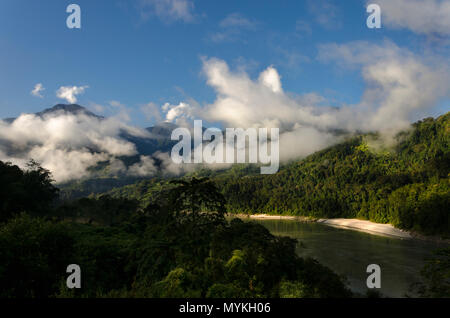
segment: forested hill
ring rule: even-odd
[[[450,157],[449,152],[450,112],[436,119],[428,118],[414,124],[412,130],[398,135],[396,145],[390,149],[373,146],[380,144],[380,137],[375,135],[360,136],[312,155],[281,170],[278,174],[235,179],[224,176],[217,179],[228,200],[230,210],[234,212],[306,215],[316,217],[338,217],[367,219],[382,223],[391,223],[395,226],[406,229],[412,229],[426,233],[449,233],[449,212],[448,207],[450,203],[449,170]]]
[[[236,173],[236,169],[216,174],[212,177],[224,194],[228,203],[228,212],[237,213],[259,213],[301,215],[327,218],[338,217],[367,219],[382,223],[390,223],[399,228],[409,229],[428,234],[449,234],[449,210],[450,203],[449,166],[450,161],[449,152],[450,112],[435,119],[427,118],[414,124],[411,130],[397,134],[395,146],[389,147],[383,146],[380,136],[374,134],[354,137],[342,143],[311,155],[303,160],[285,166],[275,175],[246,174]],[[164,186],[165,181],[151,180],[111,191],[111,195],[143,199],[147,202]]]

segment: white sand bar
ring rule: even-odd
[[[336,219],[320,219],[316,221],[319,223],[349,229],[358,230],[371,233],[392,236],[403,238],[412,238],[409,232],[401,230],[395,227],[390,224],[385,224],[375,223],[370,221],[364,220],[354,219],[334,218]]]
[[[353,230],[356,230],[373,234],[383,235],[388,236],[402,238],[413,238],[409,232],[396,228],[390,224],[384,224],[372,222],[367,220],[351,219],[340,218],[326,219],[315,219],[307,217],[301,216],[287,216],[273,215],[261,214],[245,215],[239,214],[234,216],[243,218],[260,219],[270,219],[274,220],[278,219],[293,220],[305,222],[315,222],[323,224],[330,226]]]

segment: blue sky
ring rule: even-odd
[[[54,94],[62,86],[89,86],[78,97],[77,103],[92,108],[93,104],[106,105],[113,100],[127,106],[133,123],[140,126],[153,125],[152,119],[146,119],[140,110],[141,105],[152,102],[160,106],[167,102],[175,104],[191,98],[201,103],[212,103],[216,95],[202,72],[202,57],[223,59],[233,70],[244,70],[253,78],[269,66],[275,67],[281,77],[284,91],[297,94],[316,93],[326,98],[331,105],[351,104],[359,101],[364,91],[364,82],[359,68],[343,69],[318,58],[318,48],[321,44],[360,41],[379,43],[389,41],[420,56],[433,52],[448,62],[448,47],[432,41],[412,24],[397,28],[368,29],[366,25],[366,1],[357,0],[335,1],[275,1],[163,0],[123,1],[109,0],[54,0],[40,1],[2,0],[0,4],[0,118],[17,116],[23,112],[35,112],[65,101]],[[81,29],[67,29],[66,24],[66,6],[76,2],[81,8]],[[175,14],[166,10],[165,2],[186,4],[188,9]],[[438,101],[438,106],[431,111],[433,115],[449,110],[448,98]],[[39,98],[29,93],[37,83],[41,83],[45,89]]]

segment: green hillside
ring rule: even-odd
[[[436,119],[428,118],[413,124],[412,128],[395,136],[395,141],[391,147],[385,146],[382,137],[376,134],[362,135],[350,138],[344,142],[309,156],[303,160],[283,166],[278,173],[273,175],[259,175],[258,170],[248,166],[236,166],[229,170],[221,172],[200,171],[195,174],[212,178],[226,197],[228,212],[252,214],[257,213],[296,215],[331,218],[338,217],[366,219],[382,223],[391,223],[396,227],[413,230],[427,234],[449,234],[449,217],[448,207],[450,202],[449,169],[449,124],[450,112]],[[143,200],[144,204],[150,203],[157,193],[166,187],[167,180],[153,179],[109,191],[112,196]]]
[[[367,219],[382,223],[390,223],[400,228],[416,230],[428,234],[449,232],[449,212],[448,207],[450,202],[449,181],[449,150],[450,112],[436,119],[428,118],[414,124],[411,131],[402,133],[396,136],[397,142],[395,146],[390,148],[377,147],[381,136],[373,135],[359,136],[314,154],[301,161],[289,165],[275,175],[235,178],[226,174],[215,178],[228,200],[228,207],[230,212],[303,215],[317,217],[338,217]]]

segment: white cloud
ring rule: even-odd
[[[177,120],[183,119],[192,118],[192,107],[187,103],[181,102],[177,105],[173,105],[169,103],[165,103],[162,107],[163,112],[167,113],[166,114],[166,121],[169,122],[177,122]]]
[[[88,86],[62,86],[57,90],[56,95],[59,98],[67,100],[67,102],[73,104],[77,102],[77,100],[76,95],[83,94],[86,88],[87,90]]]
[[[251,29],[255,27],[256,23],[243,16],[242,14],[238,13],[232,13],[225,17],[219,24],[220,27],[225,28],[230,28],[234,27]]]
[[[102,105],[92,102],[89,103],[89,108],[91,108],[94,112],[99,113],[104,113],[105,111],[105,107]]]
[[[168,23],[176,21],[182,21],[187,23],[195,21],[194,8],[194,3],[189,0],[139,0],[139,10],[140,8],[142,18],[147,19],[151,15],[155,15],[163,21],[163,22]]]
[[[419,34],[433,35],[433,34],[450,36],[450,1],[446,0],[377,0],[376,3],[381,6],[382,20],[382,24],[390,26],[394,28],[405,28]]]
[[[88,103],[90,109],[94,111],[94,113],[100,113],[106,116],[112,116],[125,122],[130,122],[130,113],[133,110],[120,102],[115,100],[112,100],[104,104],[99,104],[92,102]]]
[[[105,119],[89,116],[82,113],[76,115],[72,114],[57,113],[41,117],[30,114],[23,114],[10,124],[0,121],[0,160],[14,163],[24,167],[28,159],[33,159],[41,163],[43,167],[50,170],[57,182],[63,182],[73,179],[78,179],[90,175],[89,168],[94,166],[103,161],[111,161],[115,172],[119,171],[121,166],[118,157],[135,155],[137,152],[134,144],[122,138],[122,132],[139,137],[149,137],[149,133],[145,130],[126,125],[120,118],[112,117]],[[144,162],[145,166],[149,167],[148,162]]]
[[[112,100],[108,103],[112,106],[118,108],[125,108],[126,106],[120,102],[115,100]]]
[[[347,44],[331,44],[319,46],[319,59],[336,63],[346,66],[362,68],[362,76],[367,84],[361,101],[358,106],[360,111],[355,114],[360,116],[354,119],[362,125],[361,129],[377,130],[403,128],[407,127],[413,116],[433,107],[440,101],[450,95],[450,88],[449,63],[436,57],[422,58],[407,50],[401,48],[390,42],[386,42],[382,45],[376,45],[366,42],[354,42]]]
[[[281,82],[281,78],[277,71],[274,67],[271,66],[261,73],[259,78],[259,82],[268,87],[274,92],[277,93],[281,93],[282,91]]]
[[[152,102],[150,102],[146,104],[141,106],[140,109],[145,116],[148,120],[153,120],[157,122],[161,122],[162,120],[161,112],[159,106],[156,104]]]
[[[155,163],[154,159],[148,156],[140,156],[140,161],[137,163],[133,165],[128,168],[128,173],[133,176],[138,176],[142,177],[152,175],[156,173],[158,169],[155,165]]]
[[[32,91],[31,90],[31,95],[38,97],[43,98],[43,95],[40,93],[45,90],[45,89],[42,84],[43,83],[37,83],[34,87]]]
[[[235,41],[239,39],[244,31],[252,31],[256,30],[258,23],[257,21],[251,20],[239,13],[232,13],[227,16],[221,21],[219,22],[219,26],[220,30],[210,35],[210,39],[214,42]]]
[[[152,155],[160,161],[160,171],[163,175],[174,176],[182,175],[188,173],[198,170],[203,169],[211,169],[215,170],[220,169],[226,169],[231,167],[231,164],[209,164],[199,163],[201,164],[184,163],[178,164],[174,163],[168,153],[164,152],[157,152]],[[150,170],[151,172],[151,168],[147,168]]]
[[[313,92],[299,97],[283,91],[280,76],[275,68],[271,66],[261,72],[256,80],[251,79],[247,73],[240,71],[232,72],[224,61],[217,59],[205,59],[203,68],[209,85],[216,91],[216,98],[213,103],[205,105],[199,109],[191,109],[191,113],[210,122],[221,122],[226,127],[242,128],[257,127],[280,127],[280,160],[294,159],[311,153],[339,141],[331,132],[336,129],[350,132],[360,132],[379,131],[392,134],[408,127],[411,121],[422,115],[448,97],[450,93],[449,65],[429,56],[425,59],[416,55],[389,42],[379,45],[361,42],[340,45],[334,44],[320,46],[320,59],[327,62],[340,63],[346,67],[350,66],[359,69],[366,85],[361,100],[353,105],[343,105],[339,108],[324,105],[327,100]]]

